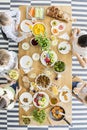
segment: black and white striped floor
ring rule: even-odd
[[[15,105],[15,108],[13,110],[9,111],[4,110],[0,110],[0,130],[87,130],[87,106],[85,106],[78,101],[73,96],[72,103],[72,120],[73,118],[72,124],[73,126],[71,128],[66,126],[50,127],[29,127],[19,126],[18,109],[18,101]],[[73,28],[76,27],[78,27],[83,30],[87,30],[87,0],[52,0],[10,0],[0,0],[0,11],[6,11],[6,10],[18,8],[19,5],[60,5],[72,5],[72,16],[77,19],[77,22],[75,23],[73,23]],[[72,74],[80,76],[83,80],[87,81],[87,67],[86,69],[82,69],[77,60],[74,56],[72,59]],[[7,42],[7,41],[4,40],[0,31],[0,48],[4,48],[9,50],[13,50],[17,52],[18,52],[18,45],[12,41]],[[0,78],[0,83],[6,83],[6,80],[2,78]]]

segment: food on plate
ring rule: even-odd
[[[56,39],[52,41],[52,45],[55,46],[58,44],[58,40]]]
[[[57,39],[55,35],[51,35],[51,39],[52,41]]]
[[[29,19],[35,18],[38,19],[43,19],[44,17],[44,8],[42,7],[32,7],[28,6],[26,9],[26,17]]]
[[[32,30],[33,34],[35,35],[44,34],[46,29],[44,24],[42,22],[38,22],[34,24]]]
[[[26,98],[23,99],[24,102],[28,102],[28,99]]]
[[[33,102],[36,107],[39,108],[44,108],[48,106],[49,102],[49,96],[44,92],[39,92],[35,94],[33,98]]]
[[[22,44],[22,49],[24,50],[28,50],[30,46],[29,43],[25,42]]]
[[[57,105],[58,101],[59,100],[55,97],[52,97],[50,100],[50,104],[53,105]]]
[[[56,85],[52,85],[50,88],[52,93],[55,95],[58,95],[58,89]]]
[[[22,31],[27,33],[31,31],[32,26],[32,22],[29,20],[24,20],[22,21],[20,26]]]
[[[54,35],[58,35],[59,33],[58,29],[56,27],[52,27],[51,29],[51,33]]]
[[[63,21],[68,22],[72,20],[71,17],[67,12],[63,11],[58,7],[54,6],[51,6],[47,8],[46,12],[47,16],[54,18],[58,20],[62,20]]]
[[[57,60],[57,56],[55,52],[53,51],[44,51],[41,55],[41,63],[46,66],[53,66],[54,64]]]
[[[51,22],[51,26],[54,27],[58,26],[59,22],[58,20],[52,20]]]
[[[56,62],[55,62],[54,66],[54,70],[57,72],[63,72],[65,69],[65,63],[62,61],[58,61]]]
[[[63,34],[57,37],[65,40],[68,40],[69,41],[70,39],[69,35],[66,33]]]
[[[35,15],[35,8],[33,7],[31,7],[29,11],[29,15],[32,17],[36,16]]]
[[[30,56],[26,55],[25,55],[23,56],[22,56],[20,60],[20,64],[22,68],[30,68],[32,66],[33,62],[32,58]]]
[[[31,82],[30,89],[33,93],[34,93],[38,92],[38,87],[36,83],[35,82]]]
[[[43,89],[47,89],[49,87],[50,83],[51,82],[49,77],[44,74],[40,74],[36,79],[36,82],[39,87]]]
[[[31,104],[31,103],[33,99],[32,100],[32,95],[28,92],[23,92],[20,96],[19,98],[21,103],[26,106],[27,105]]]
[[[65,42],[61,42],[58,46],[58,49],[61,54],[65,54],[69,53],[71,49],[71,45],[69,43]]]
[[[30,124],[30,120],[31,121],[29,117],[25,116],[22,116],[24,124],[26,125]]]
[[[35,17],[39,19],[43,19],[44,17],[44,8],[42,7],[35,7]]]
[[[28,77],[27,76],[23,76],[22,79],[23,83],[23,87],[28,88],[30,87],[30,82]]]
[[[36,38],[32,38],[30,41],[31,45],[35,46],[38,45],[38,41],[36,40],[34,39]]]
[[[65,30],[66,25],[63,23],[59,23],[58,27],[57,28],[59,32],[61,32]]]
[[[24,23],[29,26],[32,25],[27,22]]]
[[[62,93],[62,96],[64,96],[64,100],[68,100],[67,93],[69,92],[66,91]]]
[[[42,35],[42,34],[35,36],[35,40],[37,41],[39,45],[42,49],[43,50],[48,50],[50,46],[50,39],[45,35],[47,34]]]
[[[64,47],[60,47],[59,50],[66,50],[66,46]]]
[[[39,110],[35,109],[33,112],[33,114],[34,120],[35,120],[40,123],[43,123],[46,117],[46,115],[45,110]]]
[[[23,76],[22,81],[24,82],[28,82],[29,84],[29,78],[27,76]]]
[[[38,61],[40,57],[41,56],[37,53],[35,53],[32,55],[32,59],[36,61]]]
[[[62,87],[62,88],[59,95],[60,100],[65,103],[69,102],[71,99],[71,94],[70,89],[66,86]]]
[[[18,80],[19,76],[19,74],[18,70],[13,69],[9,71],[9,77],[14,80]]]
[[[58,106],[54,106],[51,110],[52,117],[57,120],[61,118],[62,118],[63,115],[59,113],[63,113],[64,115],[64,109],[63,111],[62,107]]]

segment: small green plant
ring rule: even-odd
[[[50,44],[50,39],[45,35],[47,34],[42,35],[41,33],[40,35],[36,35],[35,38],[35,39],[38,43],[39,45],[42,49],[43,50],[49,50]]]

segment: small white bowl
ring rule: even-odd
[[[32,56],[32,58],[34,61],[38,61],[40,59],[40,55],[38,53],[34,53]]]
[[[50,23],[52,27],[55,27],[58,26],[59,22],[58,20],[52,20],[51,23]],[[55,23],[55,24],[54,23]],[[54,25],[53,24],[54,24]]]
[[[52,27],[51,29],[51,33],[56,36],[57,34],[58,36],[59,32],[57,28],[58,27]],[[56,32],[57,33],[54,33],[54,29]]]
[[[22,49],[24,50],[28,50],[30,47],[29,43],[25,42],[22,44]]]
[[[65,30],[66,26],[66,24],[64,23],[59,23],[59,25],[57,27],[58,31],[61,32]],[[62,28],[64,29],[60,29],[60,26],[64,27]]]

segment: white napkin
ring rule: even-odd
[[[31,72],[30,71],[34,68],[22,68],[24,72],[25,73]]]

